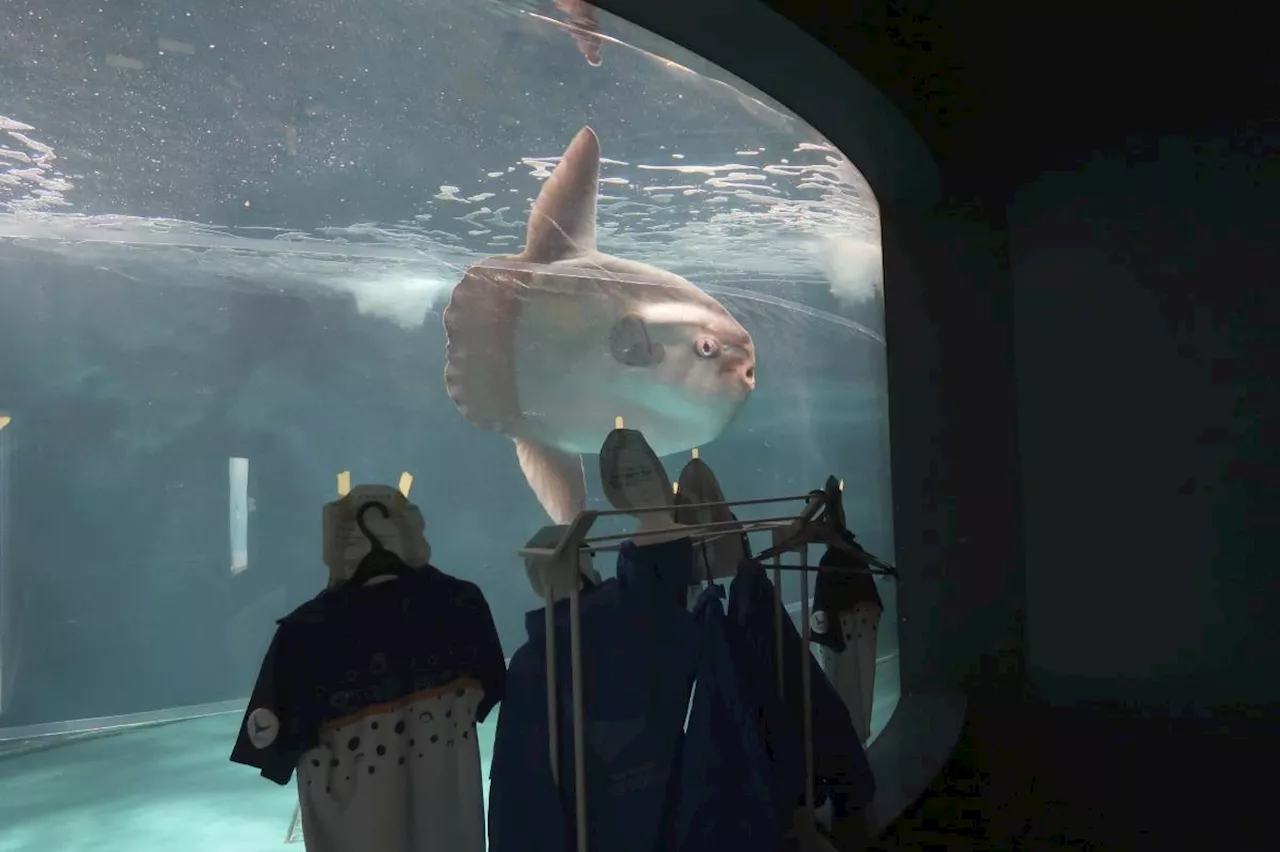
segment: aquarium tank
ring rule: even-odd
[[[437,566],[482,588],[508,656],[524,641],[524,614],[539,607],[518,550],[550,517],[523,474],[509,437],[466,418],[447,387],[445,316],[452,292],[472,263],[522,252],[533,201],[572,141],[589,127],[600,148],[595,236],[599,251],[681,276],[729,312],[755,343],[754,391],[698,448],[730,500],[803,493],[841,477],[849,526],[872,554],[893,555],[880,227],[876,198],[855,164],[783,105],[680,47],[583,3],[547,0],[294,0],[260,2],[8,0],[0,6],[0,752],[0,851],[256,852],[299,842],[296,794],[227,759],[276,620],[324,588],[320,512],[342,483],[411,483]],[[896,588],[878,578],[882,600],[872,736],[883,728],[898,700]],[[606,509],[595,458],[585,456],[587,505]],[[691,453],[675,437],[664,462],[673,480]],[[800,583],[787,574],[783,598],[798,612]],[[617,389],[586,384],[578,404]],[[487,757],[493,716],[480,732]]]

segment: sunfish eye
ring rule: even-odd
[[[714,358],[720,353],[720,346],[718,341],[710,337],[703,336],[696,339],[694,343],[694,351],[699,357],[706,358]]]

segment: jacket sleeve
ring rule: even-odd
[[[262,776],[280,785],[289,784],[299,757],[314,743],[314,735],[318,726],[305,701],[300,700],[295,684],[300,672],[305,670],[294,651],[298,644],[288,625],[281,625],[272,640],[265,657],[231,755],[231,761],[259,769]]]
[[[488,847],[490,852],[566,852],[568,839],[563,805],[551,773],[549,756],[544,657],[526,645],[519,649],[511,660],[507,675],[507,692],[499,711],[491,769],[488,811]]]
[[[478,586],[470,582],[460,584],[461,589],[455,599],[459,610],[466,613],[467,622],[475,632],[471,641],[477,652],[474,670],[481,680],[484,693],[476,712],[476,723],[483,722],[490,712],[505,699],[506,691],[507,668],[500,641],[488,603]]]
[[[813,716],[813,734],[816,746],[814,769],[818,791],[836,795],[852,806],[864,807],[874,799],[876,784],[868,760],[847,708],[827,677],[816,657],[805,655],[811,668],[810,693]],[[801,666],[788,664],[786,668],[786,690],[797,715],[797,726],[803,731],[803,694]],[[788,660],[799,658],[802,639],[790,618],[784,620],[784,645]],[[837,801],[837,809],[843,805]]]

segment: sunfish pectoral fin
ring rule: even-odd
[[[651,341],[645,321],[635,314],[627,314],[616,322],[610,333],[610,349],[613,359],[626,366],[637,367],[654,366],[663,360],[665,353],[663,345]]]
[[[571,142],[560,161],[542,187],[532,207],[528,221],[526,243],[521,258],[533,263],[547,263],[592,252],[596,250],[596,214],[600,160],[599,140],[591,127],[583,127]]]
[[[542,506],[555,524],[568,524],[585,508],[586,500],[585,476],[581,457],[529,439],[515,438],[516,451],[522,469],[530,486]]]

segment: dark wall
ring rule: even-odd
[[[1013,387],[1011,307],[1005,233],[1001,216],[978,204],[950,202],[925,206],[883,205],[887,329],[897,557],[903,573],[899,599],[904,692],[1020,675],[1023,592],[1018,542],[1017,441]]]
[[[1132,137],[1124,149],[1090,156],[1069,169],[1043,175],[1019,192],[1009,214],[1025,525],[1028,659],[1034,686],[1050,703],[1117,702],[1160,712],[1222,712],[1228,705],[1280,701],[1280,582],[1273,542],[1279,525],[1276,453],[1280,437],[1262,412],[1276,409],[1276,270],[1272,245],[1280,235],[1275,203],[1275,140],[1244,130],[1203,136]]]

